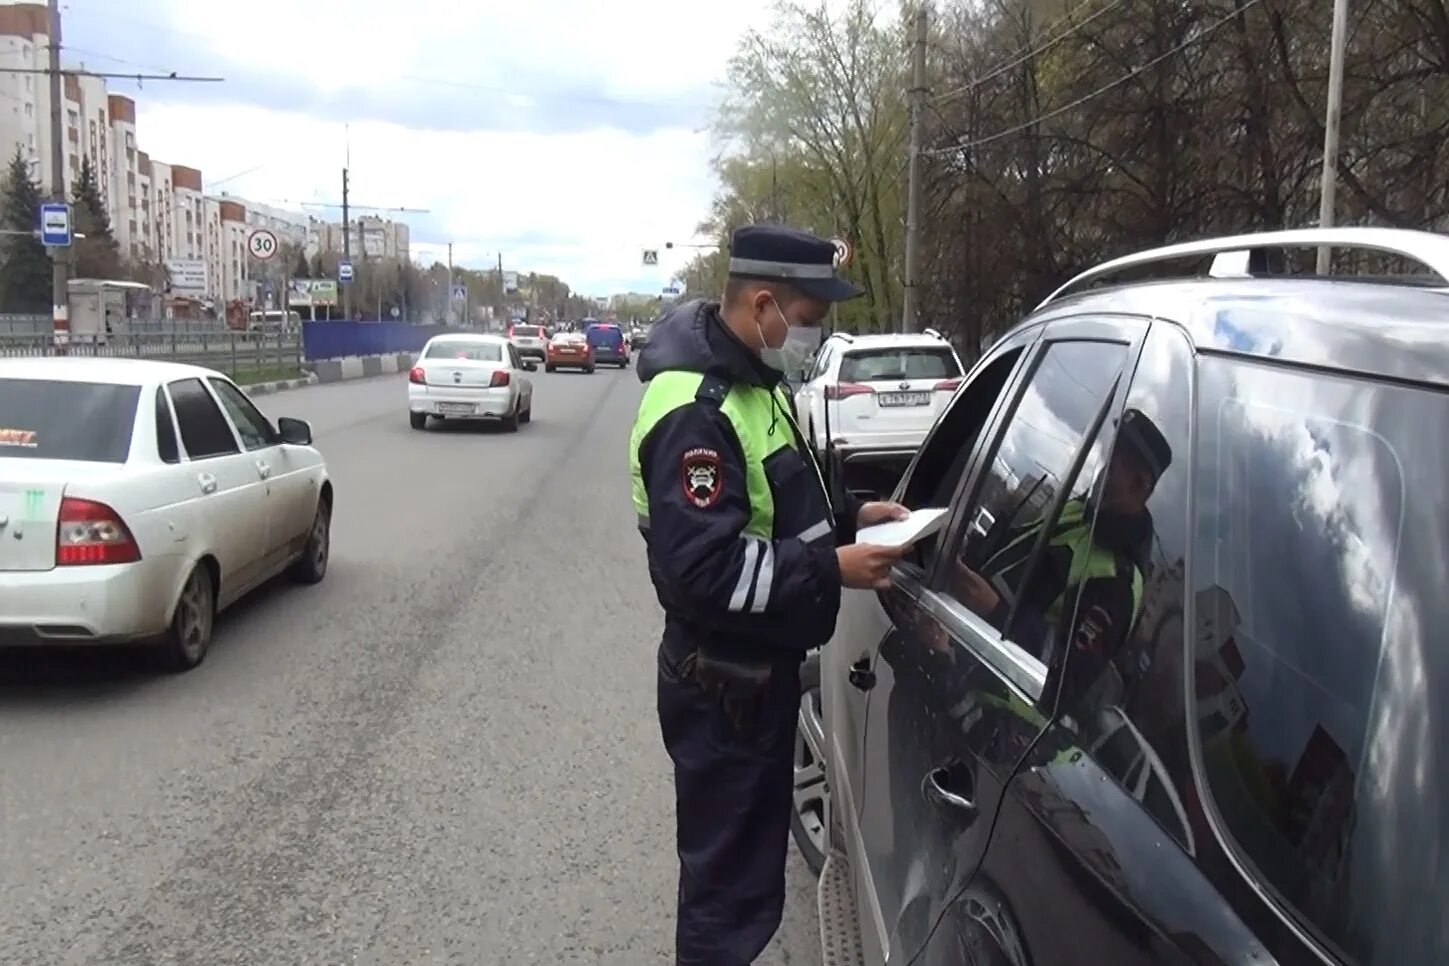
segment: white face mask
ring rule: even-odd
[[[761,340],[765,345],[761,352],[762,362],[791,377],[798,376],[807,360],[818,350],[823,341],[823,328],[819,326],[792,326],[776,302],[776,309],[786,327],[786,339],[780,348],[769,347],[761,328]]]

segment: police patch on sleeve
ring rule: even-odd
[[[1099,605],[1093,605],[1081,619],[1078,625],[1075,637],[1075,648],[1094,654],[1100,654],[1104,640],[1112,627],[1112,620],[1107,611]]]
[[[709,448],[694,448],[684,453],[681,464],[681,479],[684,492],[689,501],[698,508],[705,509],[717,503],[723,491],[723,479],[721,458],[717,451]]]

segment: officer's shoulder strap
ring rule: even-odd
[[[704,374],[695,392],[695,400],[713,405],[717,408],[722,406],[733,384],[731,380],[717,373],[712,372]]]

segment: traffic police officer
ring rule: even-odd
[[[899,505],[829,495],[818,463],[796,424],[781,370],[796,370],[820,343],[820,324],[832,303],[858,296],[861,290],[836,276],[834,244],[804,232],[773,226],[751,226],[734,233],[723,301],[682,304],[656,324],[638,362],[639,377],[647,384],[631,437],[633,497],[656,591],[666,616],[658,658],[658,712],[665,746],[674,764],[679,881],[676,963],[743,966],[759,955],[781,923],[792,794],[794,733],[800,701],[799,667],[806,651],[825,644],[833,635],[842,587],[884,587],[900,549],[853,544],[855,528],[906,515]]]

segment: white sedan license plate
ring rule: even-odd
[[[930,400],[930,394],[925,392],[899,392],[895,393],[881,393],[878,397],[881,406],[886,407],[921,406],[929,404]]]
[[[476,412],[476,408],[474,404],[464,403],[438,403],[438,412],[448,414],[472,414]]]

